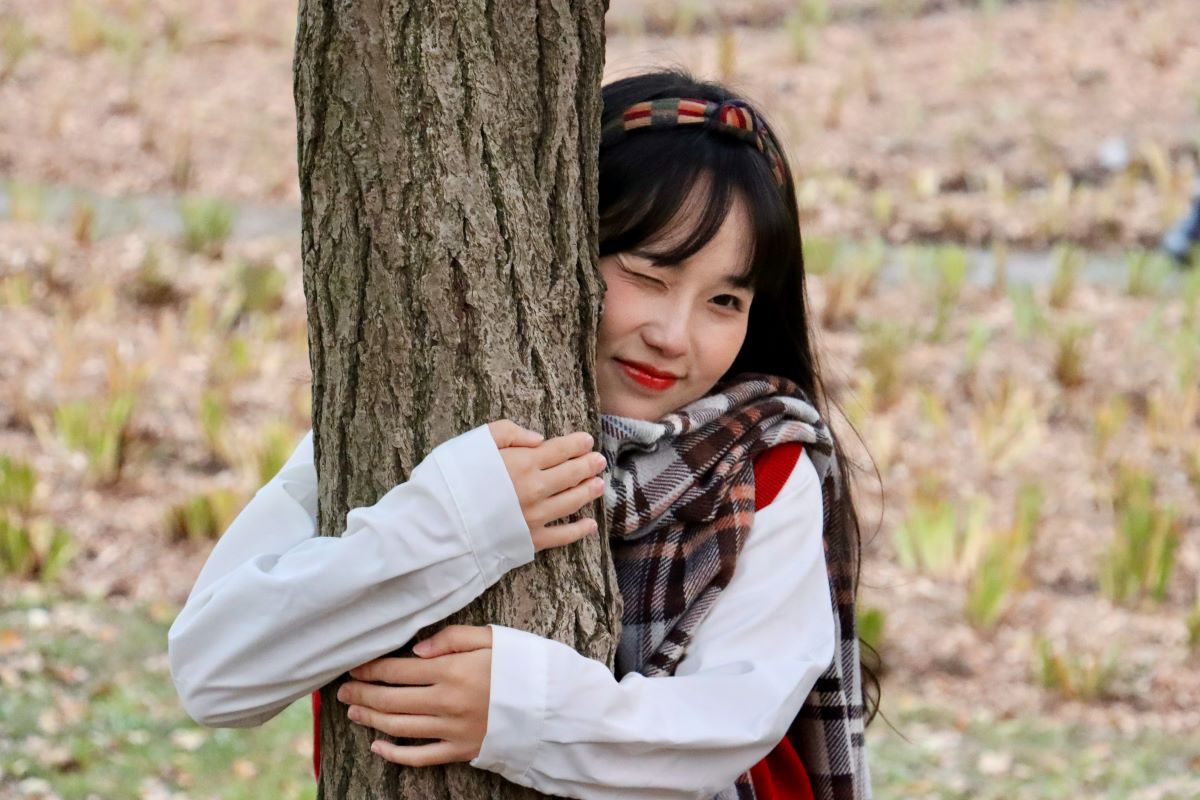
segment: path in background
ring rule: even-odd
[[[108,236],[131,231],[166,237],[178,237],[182,230],[178,208],[181,195],[148,195],[137,197],[114,197],[77,187],[43,186],[45,222],[51,225],[68,225],[77,206],[86,205],[94,210],[96,235]],[[300,212],[298,208],[282,204],[230,203],[235,213],[235,224],[230,238],[234,241],[271,238],[299,243],[300,233]],[[1054,273],[1054,251],[1018,251],[1007,252],[1005,258],[1007,284],[1044,286],[1052,280]],[[1121,286],[1128,280],[1128,268],[1122,259],[1107,253],[1089,253],[1078,277],[1098,285]],[[970,265],[967,281],[979,286],[990,285],[995,277],[995,252],[966,247]],[[902,248],[889,248],[881,278],[884,284],[895,284],[906,279]],[[9,215],[11,203],[10,187],[0,184],[0,219]],[[1167,286],[1179,285],[1180,273],[1167,277]]]

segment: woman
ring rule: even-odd
[[[723,88],[676,72],[656,72],[605,86],[600,166],[600,269],[607,285],[595,365],[603,419],[602,459],[583,432],[548,440],[505,421],[483,426],[442,444],[402,483],[373,506],[350,511],[342,539],[314,537],[316,485],[310,437],[247,507],[214,549],[170,635],[172,672],[189,713],[208,725],[255,725],[353,667],[338,696],[353,721],[392,735],[431,743],[400,747],[380,737],[371,747],[378,757],[413,766],[465,761],[547,794],[583,798],[859,798],[871,795],[863,747],[863,706],[853,614],[859,541],[845,460],[817,409],[825,400],[808,329],[798,213],[788,165],[762,117]],[[565,645],[503,626],[453,626],[414,646],[415,658],[378,658],[474,599],[506,571],[531,561],[540,548],[570,544],[595,529],[586,520],[554,526],[602,492],[625,611],[616,676]]]

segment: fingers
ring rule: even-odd
[[[388,657],[373,660],[351,670],[349,674],[356,680],[399,685],[431,685],[437,682],[438,677],[437,670],[427,662],[421,659]]]
[[[602,478],[595,477],[545,500],[531,510],[531,514],[540,525],[566,517],[575,513],[592,501],[602,496],[605,484]]]
[[[532,447],[539,445],[544,441],[544,436],[537,432],[523,427],[507,419],[502,419],[488,423],[489,429],[498,448],[511,447],[515,446]]]
[[[570,459],[584,455],[592,450],[594,442],[593,436],[585,432],[576,432],[551,439],[538,446],[536,450],[536,463],[539,468],[545,470],[558,465]]]
[[[603,472],[607,465],[605,457],[601,453],[589,451],[589,452],[543,471],[543,476],[548,495],[553,495],[575,486],[587,479]]]
[[[431,658],[447,654],[465,652],[492,647],[492,632],[490,627],[480,626],[450,625],[414,646],[414,653],[423,658]]]
[[[590,518],[586,518],[563,524],[546,526],[540,529],[534,537],[535,550],[539,552],[548,548],[564,546],[578,541],[589,535],[596,533],[598,529],[596,521]]]
[[[348,709],[348,717],[352,722],[399,738],[420,739],[443,739],[451,734],[450,726],[445,718],[429,715],[384,713],[367,707],[354,705]]]
[[[371,744],[371,751],[393,763],[415,767],[471,761],[479,752],[471,753],[459,745],[445,741],[416,746],[399,746],[383,740],[377,740]]]
[[[338,699],[345,704],[368,707],[381,712],[397,714],[439,714],[443,705],[438,701],[438,692],[434,689],[422,686],[390,686],[351,681],[344,684],[338,689]]]

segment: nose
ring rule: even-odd
[[[681,358],[687,354],[688,334],[690,315],[686,308],[672,307],[661,309],[659,314],[642,328],[642,337],[647,346],[657,351],[665,358],[670,359]]]

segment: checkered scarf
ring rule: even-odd
[[[747,373],[656,422],[607,415],[602,418],[602,448],[609,462],[605,507],[617,576],[624,603],[623,630],[617,653],[618,674],[636,671],[648,676],[673,675],[695,630],[729,582],[753,520],[755,508],[754,459],[766,449],[785,442],[802,442],[821,481],[825,523],[824,540],[839,645],[831,665],[819,679],[787,733],[809,774],[817,800],[862,800],[871,796],[863,739],[863,701],[854,613],[855,556],[843,542],[840,477],[830,431],[801,389],[788,379]],[[754,800],[754,790],[747,771],[715,800]]]

